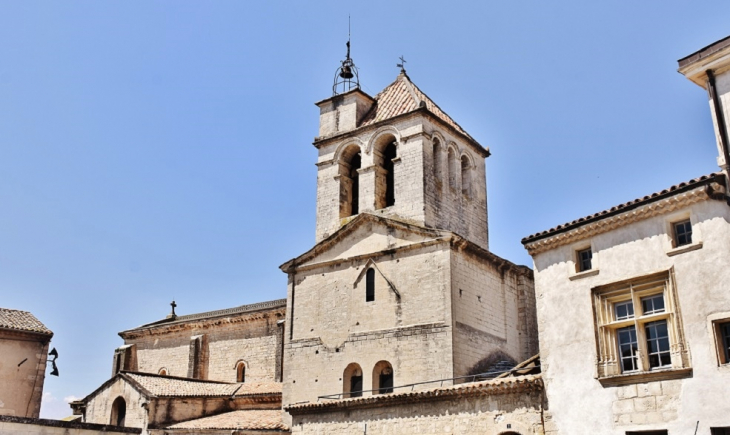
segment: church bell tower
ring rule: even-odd
[[[488,251],[487,210],[485,163],[490,151],[484,148],[413,83],[403,67],[392,83],[373,97],[362,91],[348,42],[347,56],[335,74],[332,96],[315,104],[320,108],[319,132],[313,143],[318,152],[317,166],[316,243],[310,250],[280,266],[288,276],[287,314],[284,353],[283,405],[391,394],[408,385],[470,374],[497,351],[519,362],[537,353],[533,289],[530,269],[501,259]]]

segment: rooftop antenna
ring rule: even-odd
[[[401,68],[401,72],[402,74],[406,74],[405,65],[406,61],[402,55],[399,58],[401,62],[402,63],[397,64],[397,67]]]
[[[333,89],[333,96],[350,91],[350,90],[359,88],[359,78],[358,71],[350,56],[350,45],[351,35],[350,18],[348,15],[348,40],[346,44],[347,48],[347,55],[345,60],[341,62],[341,66],[337,69],[334,80]]]

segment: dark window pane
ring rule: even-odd
[[[631,325],[630,327],[622,328],[617,331],[618,333],[619,347],[621,354],[621,364],[623,372],[633,371],[638,369],[636,353],[638,348],[636,340],[635,327]]]
[[[380,385],[379,392],[380,394],[391,393],[393,392],[393,375],[392,370],[384,370],[384,372],[380,374],[379,379]]]
[[[375,297],[375,270],[371,268],[366,271],[366,302],[374,301]]]
[[[361,397],[362,395],[362,376],[352,376],[350,380],[351,381],[350,386],[350,397]]]
[[[650,367],[653,368],[667,366],[671,364],[671,359],[669,349],[669,341],[667,331],[667,325],[665,320],[653,322],[646,324],[645,329],[647,340],[647,344]]]
[[[711,435],[730,435],[730,427],[719,427],[717,428],[711,428]]]
[[[631,318],[634,316],[633,303],[630,301],[624,302],[615,304],[614,308],[615,312],[616,320],[623,320]]]
[[[675,242],[676,246],[680,246],[692,243],[692,231],[691,224],[689,220],[685,221],[674,224]]]
[[[644,315],[652,314],[657,313],[664,312],[665,310],[663,295],[659,294],[654,296],[646,297],[641,299],[642,305],[642,310]]]
[[[590,248],[578,252],[579,267],[579,271],[586,271],[592,269],[592,252]]]
[[[721,342],[723,343],[723,348],[725,356],[725,363],[730,363],[730,322],[719,325],[720,327],[722,338]]]

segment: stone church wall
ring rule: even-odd
[[[383,254],[372,258],[377,269],[375,302],[365,303],[364,281],[357,282],[369,263],[367,259],[353,260],[296,274],[293,298],[291,282],[289,292],[289,305],[293,311],[289,328],[293,328],[285,349],[284,403],[318,400],[316,396],[343,392],[343,372],[350,363],[359,363],[364,375],[363,383],[365,390],[372,387],[372,372],[376,363],[382,360],[390,362],[394,370],[394,384],[399,385],[427,380],[452,377],[450,311],[450,300],[446,286],[449,281],[449,246],[443,243],[396,254]],[[401,295],[399,300],[383,278],[388,279]]]
[[[423,142],[423,160],[422,164],[425,183],[426,224],[433,227],[447,229],[464,237],[485,249],[488,249],[487,197],[486,184],[486,171],[485,160],[467,146],[459,139],[451,136],[431,123],[428,123],[427,130],[431,132]],[[464,181],[461,176],[461,164],[460,159],[463,154],[467,156],[472,166],[470,170],[468,194],[463,193]],[[454,151],[454,155],[457,160],[450,166],[448,157],[450,149]]]
[[[98,392],[87,404],[85,414],[85,422],[88,423],[109,425],[111,422],[112,409],[113,403],[118,397],[122,397],[126,403],[125,427],[145,427],[147,420],[146,410],[141,405],[147,401],[142,395],[122,379],[117,379],[105,388]]]
[[[449,135],[425,117],[415,115],[400,120],[389,126],[361,132],[356,136],[322,144],[319,150],[317,190],[317,217],[316,240],[320,241],[335,232],[347,220],[340,219],[340,184],[338,160],[343,149],[353,144],[361,148],[362,168],[360,172],[360,211],[369,211],[388,216],[403,218],[430,227],[451,230],[484,248],[488,247],[486,184],[485,160],[460,140]],[[374,209],[377,180],[375,165],[378,144],[393,138],[398,140],[398,157],[394,164],[395,178],[395,205],[379,210]],[[443,164],[439,172],[444,176],[438,186],[434,176],[435,172],[432,139],[434,132],[442,139]],[[470,186],[468,195],[462,194],[461,165],[460,158],[467,155],[470,163]],[[447,166],[448,146],[455,150],[457,162],[451,171]],[[447,177],[454,174],[454,184],[451,188]]]
[[[191,336],[204,335],[203,346],[201,354],[204,379],[231,382],[236,382],[236,365],[239,360],[246,364],[245,381],[273,381],[277,379],[277,345],[281,328],[277,326],[277,321],[284,316],[281,308],[281,318],[275,315],[239,322],[192,323],[188,325],[173,325],[179,329],[166,332],[152,330],[152,334],[144,334],[134,338],[125,340],[125,344],[135,344],[137,357],[137,371],[149,373],[159,373],[160,369],[165,368],[168,375],[187,377],[189,372]]]
[[[479,373],[480,369],[476,367],[480,360],[497,351],[505,352],[518,363],[538,353],[537,344],[536,317],[533,287],[529,268],[511,265],[507,263],[496,264],[487,259],[468,252],[454,250],[452,258],[452,298],[454,329],[454,376],[461,376]]]
[[[398,405],[346,410],[316,414],[294,415],[292,423],[292,435],[362,435],[441,435],[448,434],[471,435],[537,435],[542,433],[541,392],[518,393],[495,396],[466,397]]]

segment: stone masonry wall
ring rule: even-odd
[[[505,352],[518,362],[525,360],[537,353],[537,339],[534,295],[525,291],[531,287],[522,285],[522,276],[526,274],[524,268],[517,270],[513,267],[503,266],[502,268],[484,258],[462,251],[453,251],[452,262],[452,299],[454,330],[454,351],[455,377],[475,373],[471,371],[479,361],[496,351]],[[528,322],[531,318],[532,331],[528,329]]]
[[[114,400],[118,397],[122,397],[126,403],[125,427],[146,427],[147,421],[147,414],[145,409],[141,406],[147,400],[141,395],[124,380],[118,379],[97,393],[92,399],[88,401],[85,414],[85,422],[89,423],[109,425],[111,421],[112,408]]]
[[[282,332],[276,322],[284,316],[283,308],[263,318],[231,323],[222,320],[214,324],[192,323],[187,327],[158,335],[142,335],[141,337],[127,340],[127,344],[136,344],[138,371],[157,374],[161,368],[167,368],[167,375],[187,377],[188,371],[191,337],[198,335],[205,335],[202,363],[206,367],[200,372],[207,373],[206,379],[231,382],[236,382],[236,363],[242,360],[246,365],[246,381],[273,381],[277,379],[277,336]]]
[[[366,128],[358,135],[322,144],[319,149],[317,188],[317,218],[316,239],[317,243],[336,231],[349,219],[340,217],[340,191],[339,160],[344,149],[353,145],[360,148],[362,162],[359,179],[360,191],[359,209],[408,220],[425,226],[453,231],[484,248],[488,248],[485,160],[459,139],[438,128],[427,117],[415,115],[376,130]],[[443,165],[447,165],[446,146],[451,146],[457,153],[456,159],[460,159],[462,155],[468,155],[473,166],[469,169],[471,176],[471,187],[468,195],[462,194],[461,179],[461,162],[457,162],[456,178],[459,183],[452,189],[444,178],[438,190],[434,176],[434,164],[431,139],[435,133],[443,139]],[[393,206],[377,210],[375,205],[377,192],[384,190],[377,165],[380,158],[379,147],[393,139],[397,140],[397,158],[394,162],[395,184],[395,202]],[[448,168],[443,167],[442,174],[448,174]]]
[[[541,397],[539,391],[534,393],[508,394],[496,396],[469,397],[399,405],[347,410],[317,414],[298,415],[293,418],[292,434],[301,435],[397,435],[444,435],[448,434],[471,435],[499,435],[503,434],[534,435],[542,434],[541,413]]]
[[[371,259],[359,258],[301,272],[296,275],[294,285],[290,282],[288,305],[292,311],[288,319],[284,367],[284,404],[317,400],[317,396],[342,392],[343,371],[351,363],[359,363],[364,374],[364,388],[369,389],[372,385],[372,372],[376,363],[383,360],[390,362],[394,370],[394,383],[398,385],[435,379],[452,377],[450,311],[447,285],[449,278],[448,245],[442,243],[400,253],[382,254]],[[365,302],[364,274],[367,267],[376,267],[375,298],[373,302]],[[401,294],[399,299],[386,280]]]
[[[485,160],[459,139],[429,122],[425,130],[430,131],[429,137],[423,140],[423,159],[422,163],[426,189],[424,188],[426,212],[426,225],[455,232],[482,247],[488,250],[488,229],[487,206],[486,173]],[[470,186],[467,196],[462,191],[461,163],[460,158],[466,154],[473,166],[470,170]],[[449,149],[454,150],[455,161],[451,167],[448,157]],[[438,144],[435,148],[434,143]]]

